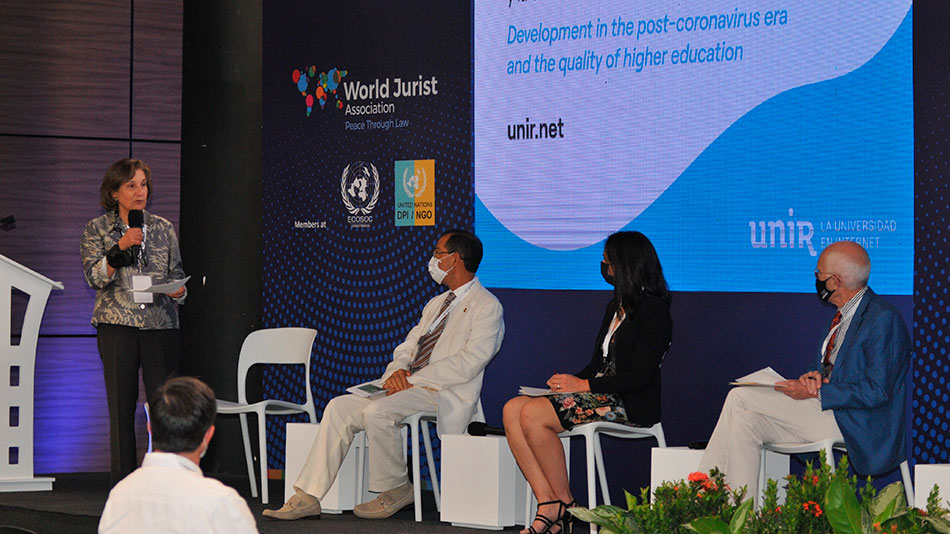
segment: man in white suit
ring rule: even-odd
[[[369,444],[369,489],[380,494],[375,500],[355,506],[354,514],[363,518],[387,518],[413,502],[413,491],[403,454],[399,422],[409,415],[426,411],[438,413],[437,427],[440,434],[461,434],[473,417],[479,398],[484,369],[500,348],[504,332],[501,303],[479,282],[475,274],[482,257],[482,243],[472,232],[452,229],[441,236],[428,263],[429,273],[436,282],[447,286],[449,290],[430,300],[423,309],[421,320],[394,351],[394,357],[382,377],[387,395],[370,399],[350,394],[335,398],[328,404],[306,463],[294,486],[296,492],[279,510],[264,510],[264,516],[284,520],[320,517],[320,501],[331,486],[355,434],[365,429]]]

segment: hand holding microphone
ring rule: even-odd
[[[144,236],[143,230],[144,220],[144,213],[140,210],[130,210],[128,216],[129,228],[125,233],[111,249],[106,252],[106,258],[109,265],[114,269],[137,264],[140,251]]]
[[[134,247],[137,248],[141,245],[143,238],[143,233],[141,228],[131,228],[119,239],[118,243],[119,249],[125,251]]]

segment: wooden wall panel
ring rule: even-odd
[[[180,145],[176,143],[158,143],[136,142],[132,145],[132,157],[145,161],[151,168],[154,194],[147,207],[149,211],[165,218],[172,222],[179,233],[180,193]]]
[[[0,0],[0,71],[3,80],[0,84],[0,134],[56,135],[117,138],[129,136],[130,38],[131,8],[128,0],[36,0],[30,1]]]
[[[15,231],[0,231],[0,253],[65,284],[65,290],[52,292],[43,320],[37,356],[36,383],[36,473],[109,471],[108,422],[101,365],[90,320],[95,293],[84,281],[78,246],[86,222],[104,212],[98,203],[98,190],[107,166],[123,157],[138,157],[148,162],[153,171],[155,194],[147,209],[170,219],[178,228],[180,192],[180,141],[182,0],[125,0],[0,0],[0,217],[13,214],[18,222]],[[141,408],[136,421],[141,457],[147,438]],[[132,142],[133,137],[163,142]],[[23,307],[22,298],[13,305]]]
[[[133,62],[133,112],[132,119],[134,139],[181,140],[182,39],[182,15],[183,9],[181,0],[135,0],[134,5]]]
[[[104,173],[110,164],[128,154],[128,143],[64,139],[0,137],[0,212],[16,216],[17,228],[11,231],[0,231],[0,253],[65,285],[65,290],[51,292],[41,328],[41,334],[87,334],[95,333],[89,323],[96,293],[84,282],[79,251],[80,239],[86,222],[104,212],[99,205],[99,189]]]
[[[95,338],[41,338],[37,350],[35,377],[34,456],[34,472],[41,473],[87,472],[109,471],[110,461],[108,413],[103,375]],[[144,401],[144,386],[140,385],[139,407],[136,413],[136,434],[140,458],[148,447],[144,411],[140,404]]]

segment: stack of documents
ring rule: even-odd
[[[352,386],[346,389],[347,392],[366,398],[373,398],[387,394],[387,389],[382,388],[378,381],[372,381]]]

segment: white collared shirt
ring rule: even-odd
[[[145,456],[142,466],[122,480],[111,490],[98,527],[99,534],[124,533],[146,534],[151,533],[220,533],[233,534],[258,533],[255,520],[243,498],[233,489],[216,480],[204,477],[199,467],[189,460],[175,453],[153,452]]]
[[[829,358],[832,364],[836,361],[839,350],[843,343],[857,308],[869,287],[865,286],[838,310],[842,317],[837,326],[829,331],[821,347],[821,354],[824,355],[827,346],[833,333],[837,331],[837,335],[835,339],[835,345]]]
[[[449,292],[454,293],[455,297],[453,301],[443,313],[439,315],[431,322],[426,331],[427,334],[432,332],[441,321],[443,317],[447,317],[451,312],[472,288],[477,277],[477,276],[468,282]]]

